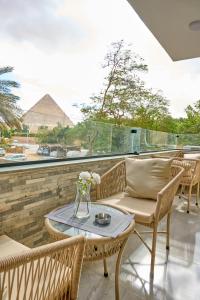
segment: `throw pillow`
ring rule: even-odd
[[[169,182],[172,159],[153,158],[147,159],[139,159],[125,158],[126,170],[126,179],[127,185],[125,191],[132,197],[151,199],[157,200],[157,196],[158,192],[162,190],[163,187]]]

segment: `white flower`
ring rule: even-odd
[[[100,184],[101,180],[100,175],[96,173],[91,173],[87,171],[85,172],[81,172],[79,175],[79,179],[78,181],[83,187],[88,184],[92,184],[97,185],[95,184]]]
[[[81,172],[79,175],[79,179],[82,179],[84,181],[91,180],[91,174],[87,171],[85,172]]]
[[[100,175],[96,173],[92,173],[91,176],[92,176],[92,180],[93,184],[100,184],[101,180]]]

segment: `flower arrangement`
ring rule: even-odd
[[[79,175],[77,183],[77,192],[75,202],[74,211],[74,215],[75,217],[80,219],[84,218],[88,218],[90,215],[90,207],[91,203],[90,198],[90,188],[93,183],[93,185],[100,184],[101,179],[99,175],[99,174],[92,172],[91,173],[87,171],[88,172],[81,172]]]
[[[80,186],[81,187],[81,191],[83,194],[87,191],[88,185],[94,184],[92,185],[100,184],[101,180],[100,175],[96,173],[92,172],[91,173],[87,171],[86,172],[82,172],[79,174],[79,178],[77,182]]]

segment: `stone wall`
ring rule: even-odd
[[[57,207],[67,203],[73,200],[75,195],[75,184],[78,175],[81,171],[86,170],[95,172],[102,174],[118,162],[124,157],[115,157],[111,158],[106,158],[75,161],[73,162],[56,163],[14,167],[0,167],[0,235],[5,234],[18,241],[30,247],[36,247],[50,240],[44,226],[44,215]],[[147,157],[147,155],[141,155],[138,157]],[[175,155],[174,152],[170,154]]]

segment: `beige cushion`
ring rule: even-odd
[[[184,154],[184,158],[191,159],[200,159],[200,153],[187,153],[189,154]]]
[[[126,178],[127,186],[125,191],[132,197],[136,198],[140,198],[151,199],[157,200],[157,195],[159,191],[161,191],[164,186],[169,182],[172,159],[153,158],[147,159],[137,159],[125,158],[126,170]]]
[[[1,235],[3,236],[0,236],[0,258],[10,255],[12,255],[17,254],[26,250],[31,248],[29,248],[18,242],[12,239],[5,235]]]
[[[132,214],[135,214],[135,222],[138,223],[146,224],[150,224],[153,222],[154,218],[154,214],[156,207],[156,201],[147,199],[135,198],[130,197],[125,193],[119,193],[104,199],[100,200],[99,202],[107,204],[110,204],[125,210]]]

